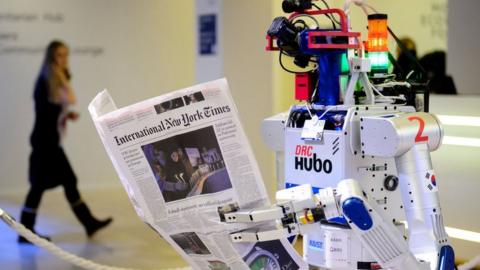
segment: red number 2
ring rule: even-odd
[[[415,142],[424,142],[429,140],[428,136],[422,136],[423,130],[424,132],[425,123],[423,119],[417,116],[412,116],[407,118],[409,121],[413,121],[415,120],[419,122],[419,129],[417,133],[415,138]]]

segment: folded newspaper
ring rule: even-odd
[[[286,239],[257,243],[231,243],[230,233],[247,229],[252,225],[221,223],[219,212],[243,208],[256,208],[270,205],[264,185],[254,156],[239,120],[238,114],[225,78],[176,91],[118,109],[107,91],[100,92],[89,105],[89,110],[104,146],[139,217],[163,237],[195,269],[271,269],[286,270],[309,269]],[[275,226],[275,222],[267,223],[263,227]]]

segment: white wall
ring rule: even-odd
[[[273,152],[269,151],[263,142],[260,131],[261,121],[272,114],[273,109],[272,80],[272,65],[270,53],[264,50],[266,30],[271,21],[271,1],[244,0],[240,1],[223,1],[223,32],[224,72],[229,81],[233,97],[237,104],[241,120],[253,149],[268,191],[272,199],[276,190],[276,182],[274,177],[273,158]]]
[[[34,84],[43,56],[43,48],[54,38],[64,39],[72,48],[71,65],[73,76],[73,86],[77,92],[79,101],[77,108],[81,115],[79,122],[70,125],[65,143],[65,149],[76,172],[82,187],[96,187],[104,185],[119,185],[118,180],[101,144],[86,109],[89,102],[97,92],[103,88],[108,88],[119,106],[123,106],[143,99],[193,84],[194,78],[193,21],[193,1],[166,1],[146,0],[133,2],[126,0],[85,0],[81,1],[67,0],[47,0],[39,1],[17,0],[0,0],[0,36],[18,36],[12,40],[0,40],[0,105],[2,109],[0,116],[0,129],[2,133],[0,143],[0,192],[17,191],[26,192],[27,180],[27,162],[30,149],[28,140],[33,124],[33,103],[31,98]],[[40,18],[34,22],[10,21],[7,14],[33,14]],[[97,56],[74,54],[75,49],[87,47],[101,48],[103,52]],[[7,47],[41,48],[35,53],[6,53]],[[41,18],[45,12],[60,14],[64,20],[56,23],[46,22]]]
[[[480,70],[479,66],[480,60],[480,54],[478,49],[480,41],[479,31],[480,23],[480,16],[477,15],[480,8],[480,1],[474,0],[464,0],[462,1],[449,1],[448,8],[448,22],[449,32],[448,39],[447,70],[454,78],[458,93],[464,94],[480,94],[480,88],[478,85],[478,78],[480,74]]]

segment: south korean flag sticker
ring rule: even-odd
[[[438,190],[436,179],[436,177],[433,170],[430,170],[426,172],[425,176],[425,180],[427,191],[434,192]]]

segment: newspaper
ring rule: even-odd
[[[126,191],[139,217],[163,237],[195,269],[279,269],[286,270],[309,269],[286,239],[257,243],[231,243],[229,233],[247,229],[253,225],[221,223],[219,213],[236,209],[267,207],[270,203],[258,167],[238,117],[237,109],[229,92],[227,81],[222,79],[180,90],[118,109],[107,91],[100,92],[88,106],[100,137]],[[266,228],[273,227],[275,222],[262,224]]]

